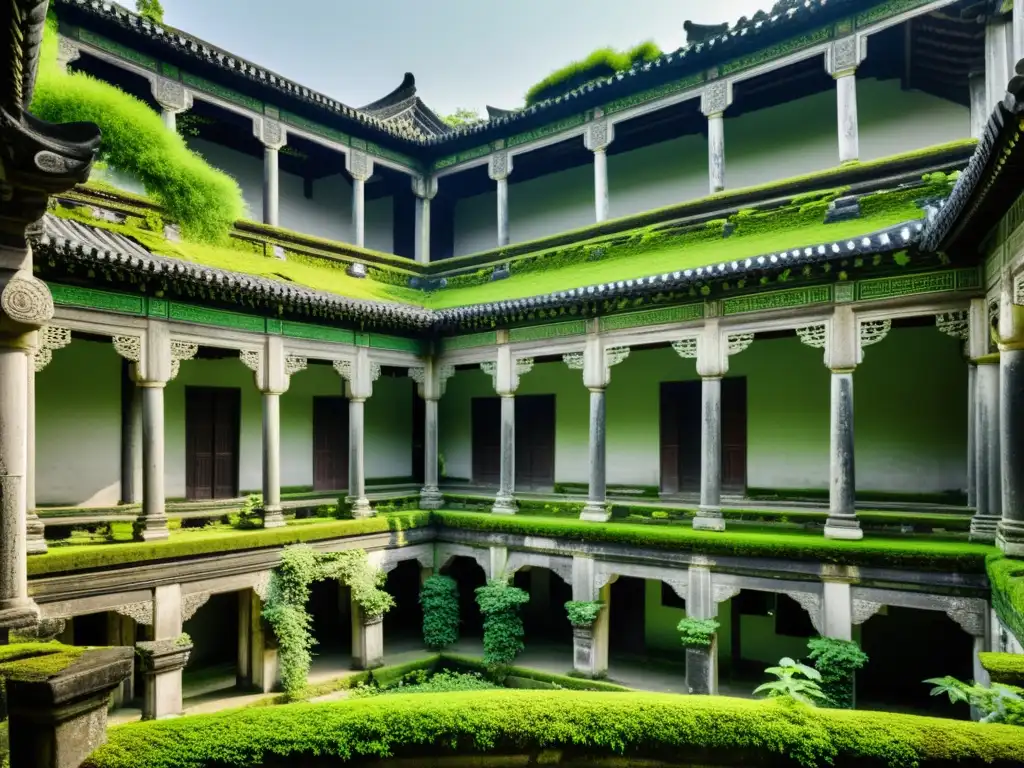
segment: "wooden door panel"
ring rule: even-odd
[[[679,465],[678,382],[662,382],[660,388],[660,482],[661,492],[671,494],[679,491]]]
[[[555,398],[553,394],[516,397],[516,487],[525,490],[537,490],[551,488],[554,484],[555,438]]]
[[[485,485],[497,485],[500,480],[500,445],[501,411],[500,398],[494,397],[472,398],[471,413],[472,447],[472,479],[474,483]]]
[[[209,390],[205,388],[186,387],[186,498],[190,500],[201,500],[213,498],[214,491],[213,420],[213,399]]]
[[[214,408],[214,498],[233,498],[238,496],[239,431],[240,423],[240,389],[219,388],[213,390]]]
[[[702,459],[701,448],[702,398],[702,382],[698,380],[681,382],[679,388],[678,418],[679,432],[679,491],[684,492],[699,492]]]
[[[747,381],[745,377],[724,378],[722,384],[722,489],[734,493],[744,492],[746,488],[747,452]]]
[[[319,396],[314,398],[313,408],[314,412],[314,454],[313,458],[314,474],[314,489],[320,491],[347,489],[348,481],[348,402],[343,396]]]

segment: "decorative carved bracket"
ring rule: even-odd
[[[741,587],[727,584],[712,584],[712,596],[715,603],[719,603],[724,602],[738,595],[741,591]]]
[[[567,365],[570,370],[583,370],[585,365],[584,353],[581,351],[579,352],[575,352],[563,354],[563,362]]]
[[[857,625],[862,624],[878,612],[883,606],[883,604],[857,598],[853,598],[852,603],[852,624]]]
[[[783,593],[790,597],[798,603],[807,611],[810,617],[812,625],[819,634],[823,633],[822,619],[821,614],[821,596],[815,593],[799,591],[790,591]]]
[[[195,615],[199,608],[208,602],[211,596],[210,592],[199,592],[188,594],[183,596],[181,602],[181,620],[184,622],[190,619]]]
[[[746,333],[728,334],[728,354],[731,356],[738,354],[746,350],[754,340],[755,334],[751,332]]]
[[[960,625],[964,631],[975,637],[984,637],[986,620],[987,605],[984,600],[967,598],[951,598],[945,613]]]
[[[34,369],[37,373],[43,370],[52,359],[52,352],[70,345],[71,339],[71,333],[70,329],[53,326],[45,326],[39,330],[39,345],[34,354]]]
[[[143,625],[152,625],[153,621],[153,602],[149,600],[117,606],[113,608],[115,612],[132,619],[138,624]]]
[[[141,362],[142,339],[138,336],[113,336],[113,345],[117,354],[130,362],[137,363]]]
[[[891,320],[885,318],[884,320],[862,321],[859,327],[859,335],[861,347],[866,347],[877,343],[883,340],[888,334],[891,328]]]
[[[605,348],[605,363],[606,367],[611,368],[625,360],[630,355],[630,347],[626,346]]]
[[[945,313],[940,313],[935,316],[936,324],[939,331],[954,338],[967,341],[969,333],[969,322],[967,309]]]
[[[802,343],[811,347],[821,349],[825,348],[827,340],[827,325],[823,323],[797,328],[795,332]]]
[[[512,171],[512,158],[507,151],[498,151],[490,155],[488,165],[488,174],[491,179],[496,181],[500,180],[507,179]]]
[[[698,354],[698,340],[694,337],[679,340],[672,342],[672,347],[679,356],[684,359],[696,359]]]
[[[171,359],[170,378],[171,380],[175,379],[179,371],[181,361],[193,359],[198,352],[198,344],[179,341],[171,341],[170,346]]]

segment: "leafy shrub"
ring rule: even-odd
[[[684,647],[698,649],[707,649],[711,648],[715,635],[721,625],[714,619],[699,619],[687,617],[678,622],[677,629],[681,634],[681,641]]]
[[[511,586],[503,579],[491,579],[486,585],[476,589],[476,600],[484,617],[483,628],[484,662],[493,670],[511,663],[524,647],[522,640],[524,633],[523,623],[519,613],[519,607],[529,601],[529,594],[521,589]]]
[[[854,703],[854,674],[867,663],[868,657],[855,642],[823,637],[808,640],[809,655],[821,676],[821,686],[827,697],[828,705],[835,708],[853,709]]]
[[[573,626],[580,627],[591,627],[597,619],[603,604],[599,601],[569,601],[564,604],[570,622]]]
[[[799,663],[788,657],[783,657],[777,666],[767,668],[764,672],[775,676],[776,680],[765,683],[755,689],[754,694],[764,693],[767,697],[784,699],[814,706],[821,701],[826,700],[826,696],[820,687],[821,674],[815,669]]]
[[[980,723],[1004,723],[1009,725],[1024,726],[1024,689],[995,683],[987,687],[976,683],[972,684],[964,683],[950,676],[939,678],[933,678],[923,681],[934,686],[931,691],[932,696],[947,695],[951,703],[966,703],[978,710],[982,715]]]
[[[86,759],[84,768],[251,768],[260,766],[372,764],[387,758],[404,759],[405,764],[435,764],[436,758],[458,755],[474,758],[473,765],[488,765],[479,755],[495,756],[494,764],[511,764],[497,756],[562,752],[566,763],[595,763],[693,762],[691,755],[704,764],[819,767],[836,766],[903,768],[925,765],[1002,768],[1018,767],[1024,746],[1024,729],[893,713],[827,710],[727,697],[680,696],[668,694],[490,690],[430,696],[387,696],[353,701],[231,710],[213,714],[136,723],[110,728],[107,742]]]
[[[435,574],[425,580],[420,593],[420,602],[423,612],[423,631],[424,643],[427,648],[438,650],[457,642],[459,638],[459,596],[457,582],[451,577]]]
[[[166,128],[160,116],[140,100],[109,84],[80,73],[68,74],[57,62],[57,40],[56,17],[50,16],[47,23],[34,97],[31,107],[33,113],[42,119],[57,123],[90,122],[97,124],[102,132],[100,158],[111,166],[139,179],[148,191],[180,225],[183,235],[190,239],[217,242],[225,239],[234,221],[241,217],[244,207],[240,190],[234,179],[210,166],[198,155],[189,150],[180,136]]]
[[[609,77],[620,71],[628,70],[635,64],[656,60],[663,53],[652,41],[645,41],[625,51],[617,51],[610,47],[602,48],[594,51],[583,60],[575,61],[555,71],[530,88],[525,95],[525,101],[527,106],[552,98],[598,78]]]
[[[163,23],[164,10],[159,0],[136,0],[136,9],[140,16],[152,22],[159,24]]]
[[[438,693],[449,693],[461,691],[484,690],[496,690],[498,686],[482,678],[479,673],[463,673],[451,671],[441,671],[431,675],[422,669],[418,674],[414,673],[406,676],[395,686],[384,688],[363,685],[353,690],[351,695],[357,698],[385,694]]]

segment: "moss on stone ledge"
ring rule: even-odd
[[[45,680],[58,674],[75,662],[89,648],[69,646],[54,642],[48,643],[22,643],[0,646],[0,678],[30,682]]]

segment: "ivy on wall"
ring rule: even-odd
[[[425,580],[420,593],[420,602],[423,612],[423,634],[425,647],[434,650],[440,650],[457,642],[459,638],[459,595],[457,583],[453,578],[441,575],[433,575]]]
[[[500,668],[509,665],[524,648],[523,640],[524,628],[519,612],[520,607],[530,601],[528,593],[521,589],[511,586],[503,579],[491,579],[486,585],[476,589],[476,600],[484,618],[483,627],[484,662],[495,676],[500,674]]]
[[[261,615],[271,626],[278,640],[280,669],[283,689],[289,694],[296,693],[305,686],[311,662],[311,650],[316,642],[311,630],[312,619],[306,609],[312,583],[333,578],[349,586],[354,600],[367,618],[381,616],[394,605],[394,598],[381,588],[385,577],[383,572],[371,566],[364,550],[320,553],[305,545],[288,547],[282,554],[281,563],[273,570],[267,600]]]

